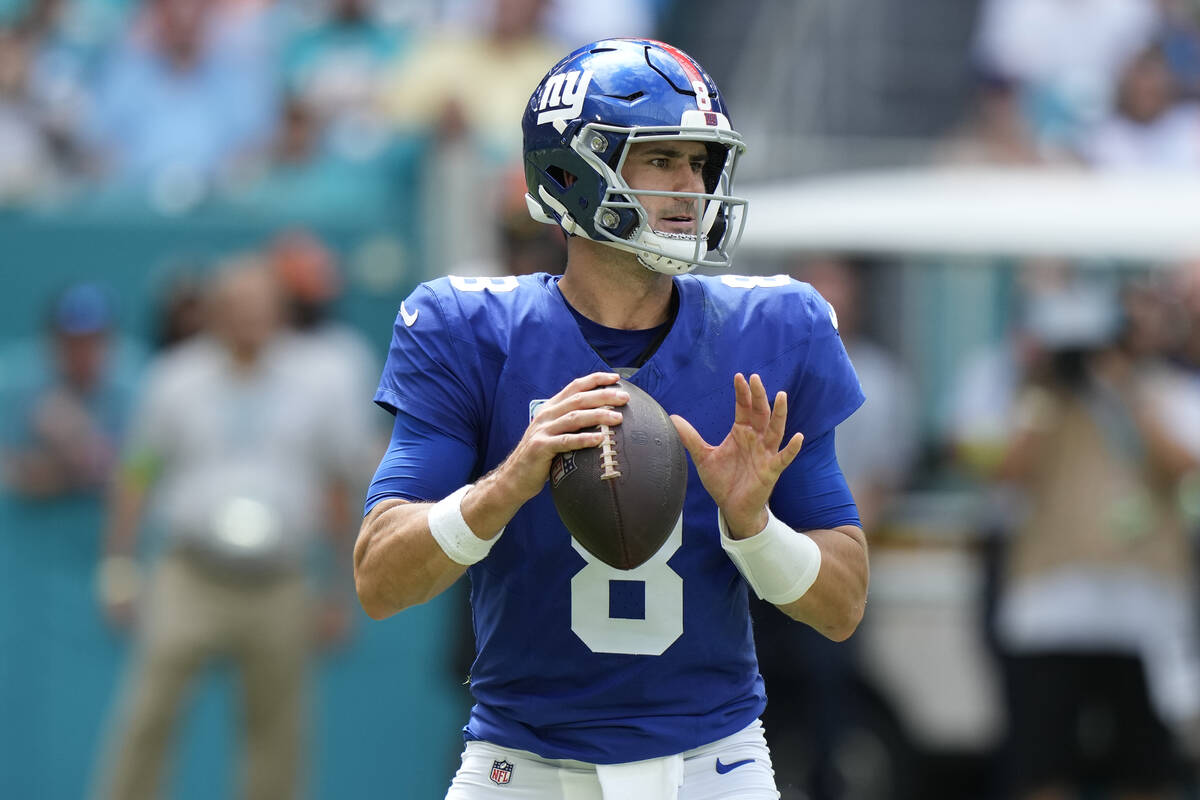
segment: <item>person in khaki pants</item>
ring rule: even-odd
[[[113,494],[99,585],[107,617],[119,627],[135,623],[139,638],[122,693],[96,791],[98,798],[146,800],[161,793],[167,752],[183,698],[201,670],[220,658],[235,664],[239,680],[244,749],[243,796],[252,800],[279,800],[298,796],[305,735],[305,693],[316,620],[334,620],[345,611],[336,598],[316,615],[304,566],[328,510],[321,504],[353,470],[350,438],[341,429],[331,396],[304,368],[304,347],[281,332],[279,293],[271,275],[254,257],[226,264],[214,277],[209,295],[209,332],[171,350],[151,367]],[[137,534],[148,507],[160,513],[164,536],[143,588],[136,553]],[[334,621],[325,633],[342,627]]]

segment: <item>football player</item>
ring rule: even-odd
[[[368,614],[379,619],[435,596],[469,573],[476,644],[469,684],[476,702],[464,729],[465,749],[447,798],[778,798],[760,717],[767,701],[756,661],[748,607],[750,592],[835,640],[850,636],[863,614],[868,578],[867,548],[856,509],[834,455],[834,430],[864,399],[829,306],[811,287],[782,276],[689,276],[694,267],[727,267],[745,220],[745,201],[732,195],[735,165],[745,148],[714,82],[693,59],[670,45],[646,39],[601,40],[574,51],[550,70],[531,97],[523,118],[527,202],[534,217],[569,234],[564,275],[442,279],[420,285],[402,304],[376,402],[396,414],[393,438],[371,486],[354,560],[359,597]],[[546,483],[554,454],[600,443],[593,426],[620,423],[619,371],[667,408],[692,458],[683,515],[659,553],[634,571],[615,570],[575,545],[555,511]]]

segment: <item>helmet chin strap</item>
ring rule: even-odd
[[[691,272],[695,265],[687,262],[683,262],[664,256],[639,251],[636,255],[638,261],[646,268],[657,273],[671,275],[679,275]]]
[[[721,204],[714,201],[703,202],[703,209],[700,208],[702,201],[697,199],[697,211],[700,211],[700,223],[695,234],[669,233],[648,229],[639,237],[643,240],[650,239],[649,243],[655,245],[657,250],[669,252],[687,243],[689,250],[687,259],[659,253],[637,249],[638,260],[649,269],[666,274],[674,275],[689,273],[695,268],[694,258],[701,248],[707,249],[705,240],[717,217]],[[681,257],[686,254],[679,252]]]
[[[639,248],[634,248],[638,260],[641,264],[650,270],[664,274],[673,275],[685,274],[690,272],[695,268],[695,264],[690,260],[682,260],[668,255]],[[663,250],[673,245],[689,241],[692,254],[694,253],[700,238],[689,234],[681,234],[673,237],[667,236],[651,230],[647,234],[643,234],[643,238],[649,236]]]

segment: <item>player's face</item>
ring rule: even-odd
[[[645,190],[703,193],[705,189],[702,172],[708,158],[707,147],[701,142],[673,140],[635,143],[631,146],[621,173],[630,188]],[[667,197],[639,196],[639,200],[647,212],[651,228],[659,232],[697,235],[701,206],[694,200]]]

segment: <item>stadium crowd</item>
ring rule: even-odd
[[[994,664],[1003,731],[970,765],[948,767],[905,743],[886,770],[862,742],[873,722],[861,681],[868,655],[855,639],[835,646],[758,619],[763,668],[774,704],[767,720],[784,798],[951,797],[1194,796],[1200,745],[1200,633],[1193,567],[1200,521],[1200,264],[1045,258],[1007,260],[998,268],[1003,331],[953,364],[941,384],[904,340],[913,325],[892,315],[891,298],[902,295],[897,256],[796,253],[783,262],[749,260],[741,271],[783,270],[818,287],[843,318],[842,334],[866,390],[867,404],[839,430],[838,451],[874,543],[903,528],[906,492],[962,486],[984,509],[958,522],[973,531],[984,587],[977,630]],[[416,164],[426,274],[500,274],[559,270],[563,249],[558,232],[527,219],[518,122],[529,92],[558,54],[601,36],[697,30],[679,20],[713,4],[666,0],[443,0],[0,0],[0,209],[50,218],[84,207],[135,209],[149,217],[185,218],[215,207],[251,216],[269,208],[304,220],[307,231],[264,235],[253,256],[290,299],[291,324],[331,376],[340,364],[368,412],[378,357],[334,311],[345,275],[317,220],[395,202],[398,164]],[[979,0],[973,30],[957,55],[966,90],[949,103],[961,122],[930,137],[928,164],[1200,174],[1200,5],[1190,0]],[[85,497],[96,525],[86,545],[10,545],[11,564],[55,565],[60,608],[26,620],[9,608],[0,620],[12,642],[36,624],[57,630],[67,618],[85,619],[97,629],[74,643],[115,659],[91,591],[103,554],[99,509],[118,469],[136,398],[171,349],[205,335],[211,268],[174,274],[143,331],[122,332],[119,299],[102,269],[46,299],[45,329],[4,347],[0,375],[3,475],[8,497],[74,512]],[[100,771],[101,742],[78,731],[63,744],[91,781]],[[335,601],[324,618],[324,639],[356,647],[354,625]],[[29,664],[65,657],[34,644],[28,658],[8,661],[4,693],[27,677]],[[731,96],[736,126],[781,98]],[[703,30],[679,44],[700,57],[729,40]],[[11,767],[0,768],[0,787],[25,787]],[[438,646],[470,648],[443,631]],[[331,408],[349,408],[346,395],[328,399]],[[771,14],[770,0],[745,5]]]

